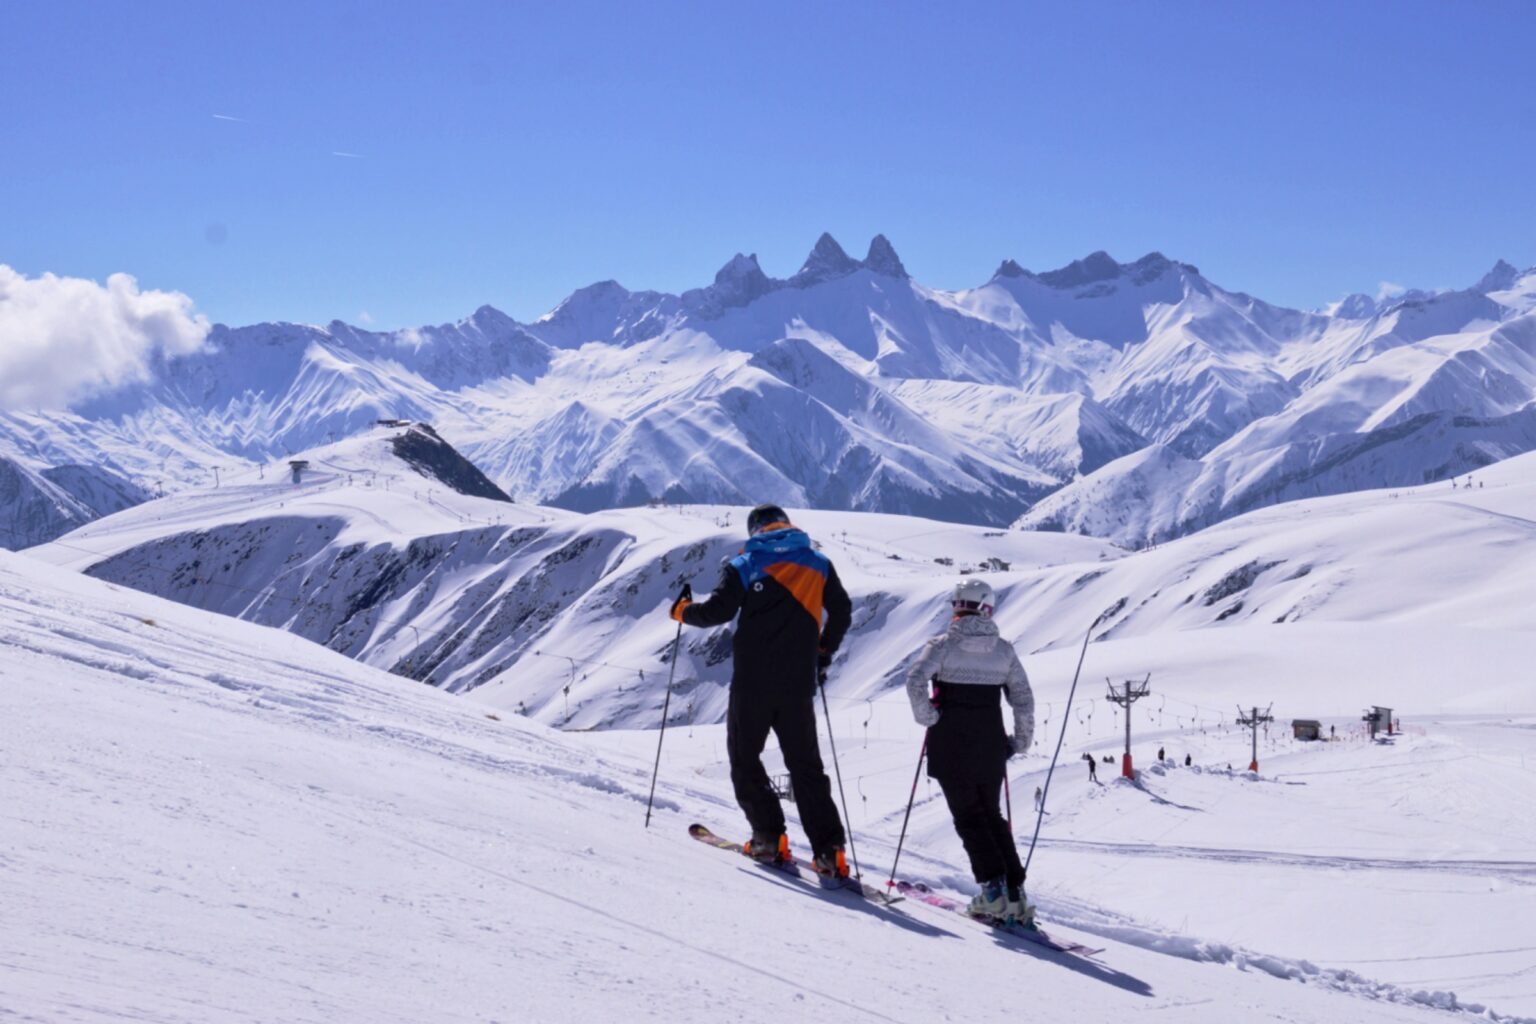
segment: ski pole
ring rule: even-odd
[[[1005,762],[1005,769],[1003,782],[1004,786],[1005,804],[1007,825],[1010,836],[1012,835],[1011,797],[1010,786],[1010,782]]]
[[[673,648],[664,702],[662,720],[658,740],[658,746],[647,804],[645,827],[648,828],[651,816],[662,748],[667,722],[671,689],[678,657],[683,623],[679,620]]]
[[[901,830],[887,885],[888,889],[896,884],[896,870],[902,850],[911,812],[915,799],[915,793],[920,778],[922,765],[926,756],[926,747],[928,739],[927,731],[925,730],[924,740],[922,744],[907,807],[904,816]]]
[[[1026,876],[1038,839],[1051,780],[1063,742],[1070,715],[1071,705],[1093,629],[1111,614],[1112,609],[1105,609],[1094,621],[1086,633],[1069,693],[1066,709],[1063,715],[1062,726],[1043,788],[1035,826],[1023,867]]]
[[[832,756],[846,830],[850,855],[853,861],[854,874],[855,880],[862,878],[857,858],[850,818],[848,813],[846,798],[840,772],[829,708],[825,692],[825,672],[818,672],[818,688],[820,692],[827,726],[829,745]]]

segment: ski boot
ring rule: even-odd
[[[1005,924],[1021,927],[1030,930],[1035,930],[1035,907],[1026,901],[1022,888],[1016,889],[1009,888],[1007,895],[1007,900],[1003,918]]]
[[[837,880],[849,878],[849,870],[843,848],[838,846],[815,854],[812,861],[812,867],[815,872],[825,878]]]
[[[984,883],[981,889],[972,899],[967,908],[967,912],[970,916],[1001,921],[1005,919],[1009,903],[1005,879],[997,878]]]
[[[779,864],[788,863],[791,859],[787,835],[782,833],[776,836],[766,833],[755,833],[745,846],[744,852],[755,861],[766,864]]]

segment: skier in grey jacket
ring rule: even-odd
[[[939,782],[954,819],[956,830],[970,859],[974,878],[983,886],[968,908],[974,914],[1021,921],[1029,919],[1023,893],[1024,873],[1009,826],[998,807],[1008,757],[1028,751],[1034,730],[1034,698],[1025,672],[1012,645],[1001,637],[991,615],[995,598],[991,586],[974,577],[957,584],[950,599],[955,614],[944,633],[929,642],[907,674],[907,689],[916,722],[927,727],[928,774]],[[1014,730],[1011,739],[1004,729],[1001,699],[1012,707]]]

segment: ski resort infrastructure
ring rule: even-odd
[[[854,626],[830,674],[829,714],[866,883],[885,885],[922,740],[900,686],[903,667],[944,620],[953,581],[980,572],[997,590],[1001,631],[1019,647],[1037,695],[1037,746],[1008,769],[1014,832],[1026,844],[1057,736],[1064,753],[1051,778],[1028,890],[1051,934],[1105,951],[1092,960],[1052,953],[910,899],[889,908],[797,883],[689,840],[694,821],[729,836],[745,828],[730,791],[721,721],[729,662],[725,632],[690,635],[678,659],[651,827],[642,826],[670,662],[667,605],[684,579],[705,588],[742,539],[742,507],[668,504],[585,513],[511,501],[450,446],[451,432],[398,422],[250,467],[91,522],[46,546],[0,555],[0,779],[9,832],[1,874],[0,1005],[24,1020],[565,1020],[640,1012],[665,1020],[824,1018],[910,1021],[1043,1018],[1322,1021],[1536,1020],[1535,866],[1536,720],[1530,673],[1536,628],[1536,454],[1508,458],[1465,480],[1361,491],[1262,508],[1135,553],[1095,538],[850,511],[791,511],[836,564],[855,601]],[[973,887],[938,788],[919,778],[899,875],[954,896]],[[1115,777],[1126,726],[1104,683],[1149,677],[1150,695],[1132,706],[1136,777]],[[1255,703],[1277,720],[1257,736],[1259,771],[1244,772],[1253,738],[1235,719]],[[1379,703],[1396,709],[1392,736],[1367,737],[1361,711]],[[1073,707],[1065,702],[1085,630],[1099,615]],[[1317,720],[1334,741],[1293,740],[1291,719]]]

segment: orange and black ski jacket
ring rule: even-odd
[[[767,686],[808,693],[815,692],[818,652],[835,653],[851,624],[851,602],[829,558],[814,550],[806,533],[788,524],[780,524],[754,534],[740,554],[723,565],[720,580],[708,599],[684,608],[681,619],[690,626],[719,626],[740,615],[733,641],[733,686]]]

